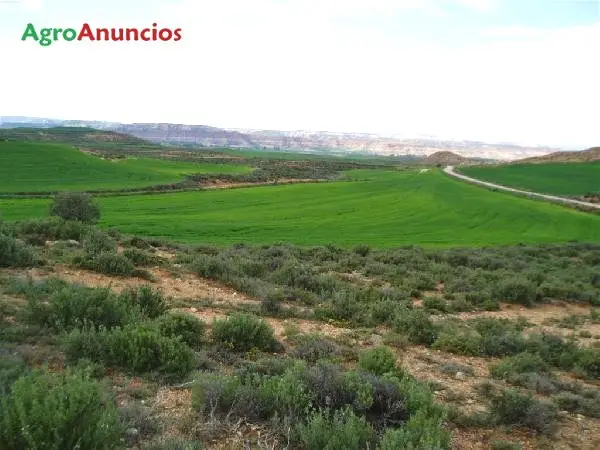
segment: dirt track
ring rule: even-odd
[[[576,206],[600,210],[600,204],[592,203],[555,196],[527,191],[520,190],[483,181],[460,174],[454,171],[454,166],[447,166],[442,170],[447,174],[453,177],[478,185],[499,190],[520,194],[523,194],[529,197],[535,197],[557,203],[564,203]]]

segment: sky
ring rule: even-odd
[[[18,115],[67,119],[198,124],[232,128],[360,132],[405,136],[426,135],[448,138],[585,148],[600,144],[600,129],[597,110],[600,100],[600,0],[136,0],[0,0],[0,116]],[[182,39],[177,42],[55,42],[46,48],[31,40],[20,40],[29,22],[39,28],[80,28],[86,22],[95,27],[152,27],[181,28]]]

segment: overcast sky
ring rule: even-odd
[[[600,144],[600,1],[564,0],[96,0],[27,0],[8,2],[0,0],[0,114],[129,122],[167,122],[243,128],[346,131],[409,135],[419,134],[583,148]],[[78,28],[86,21],[93,27],[150,27],[154,21],[161,27],[182,28],[183,39],[178,42],[56,42],[48,47],[20,39],[29,21],[37,27]]]

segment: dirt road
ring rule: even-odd
[[[454,171],[454,166],[447,166],[442,170],[447,174],[453,177],[463,180],[467,182],[486,187],[509,192],[525,195],[529,197],[540,198],[551,202],[569,204],[575,206],[600,210],[600,204],[591,203],[567,198],[516,189],[491,183],[466,176],[458,173]]]

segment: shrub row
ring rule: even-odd
[[[382,376],[362,371],[344,371],[340,366],[320,361],[314,367],[296,360],[266,362],[249,366],[230,376],[204,374],[193,388],[193,406],[203,414],[219,414],[259,421],[273,421],[296,422],[293,440],[303,448],[360,449],[368,444],[375,448],[376,438],[387,429],[395,430],[385,435],[378,448],[410,448],[396,445],[411,443],[416,449],[430,443],[432,448],[449,449],[449,435],[441,426],[445,411],[434,404],[431,391],[425,386],[399,373],[395,373],[388,361],[382,350],[364,357],[363,363],[378,372],[391,368],[392,372]],[[371,364],[374,360],[387,362]]]

